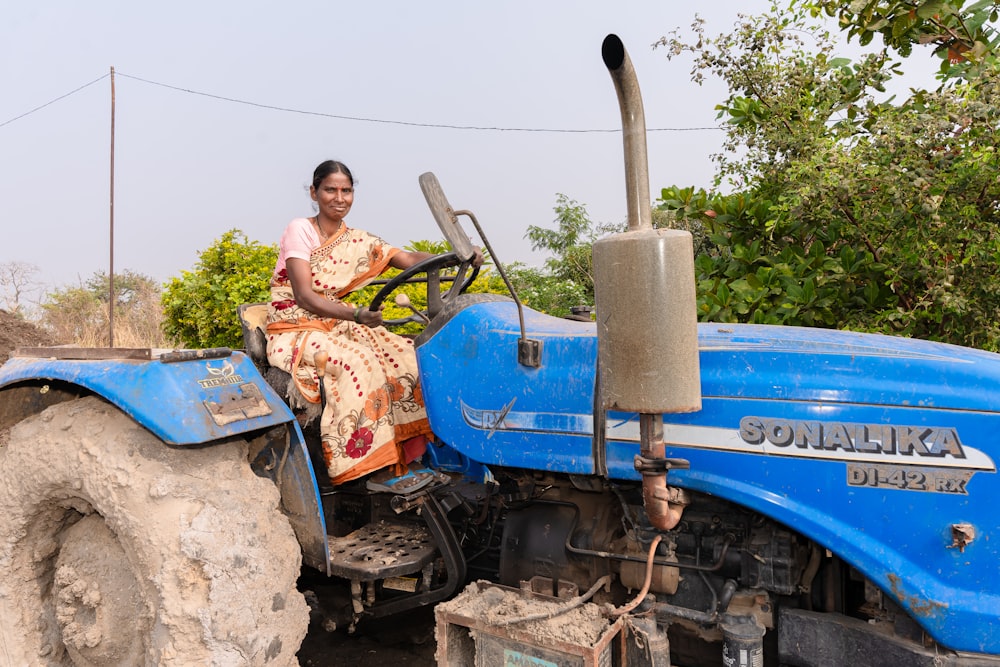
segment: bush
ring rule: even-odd
[[[269,283],[277,258],[276,244],[266,245],[248,239],[242,231],[234,229],[225,233],[199,256],[199,260],[192,271],[183,271],[179,278],[174,278],[166,285],[162,299],[165,316],[164,329],[169,336],[192,348],[221,347],[242,348],[242,334],[236,308],[242,304],[269,300]]]

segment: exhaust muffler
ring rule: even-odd
[[[640,413],[641,455],[636,457],[636,466],[642,474],[647,513],[655,526],[665,531],[678,523],[684,495],[666,486],[666,471],[672,464],[665,458],[662,437],[662,414],[691,412],[701,410],[701,395],[693,248],[691,233],[681,230],[652,228],[645,121],[637,77],[622,41],[615,35],[607,35],[602,46],[602,57],[616,88],[622,118],[628,215],[628,231],[594,242],[593,250],[601,409]]]

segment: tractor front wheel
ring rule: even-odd
[[[247,443],[240,439],[203,447],[171,448],[114,407],[94,396],[55,405],[0,434],[0,661],[6,664],[107,665],[292,665],[308,624],[308,609],[296,586],[301,560],[298,544],[287,520],[278,510],[279,496],[274,484],[253,474],[247,461]]]

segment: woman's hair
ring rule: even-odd
[[[331,174],[340,173],[344,174],[349,180],[352,186],[354,185],[353,175],[347,166],[341,162],[333,160],[326,160],[317,166],[313,173],[312,187],[317,190],[325,178]]]

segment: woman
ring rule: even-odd
[[[345,220],[353,204],[354,184],[350,170],[341,162],[327,160],[315,169],[309,194],[319,209],[315,217],[292,219],[281,238],[277,262],[271,283],[267,351],[270,364],[290,372],[303,396],[313,404],[321,401],[315,358],[321,351],[330,355],[323,383],[326,406],[321,418],[322,451],[331,481],[337,485],[394,464],[401,473],[401,466],[421,455],[430,432],[419,384],[413,342],[384,329],[380,312],[342,302],[345,295],[370,283],[390,266],[403,270],[431,256],[427,253],[402,251],[370,233],[347,227]],[[474,263],[483,262],[478,250]]]

